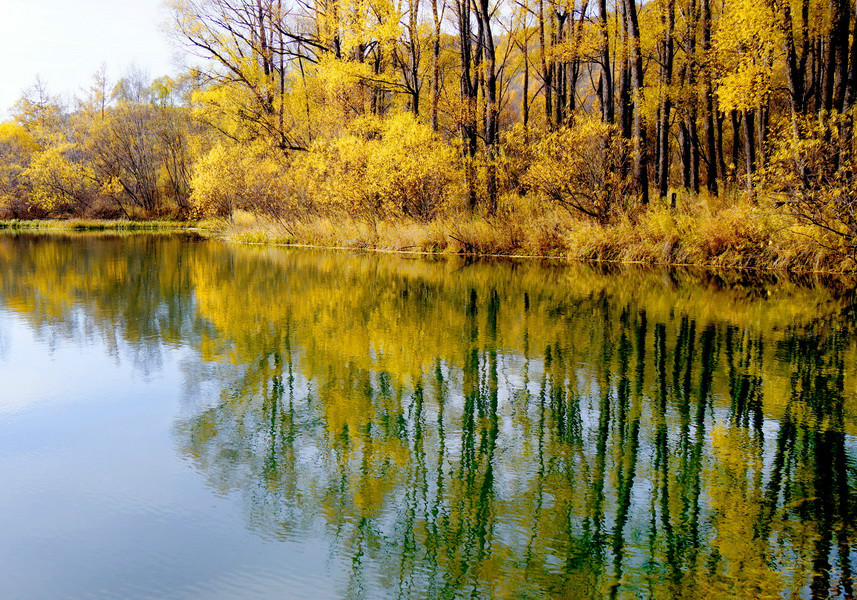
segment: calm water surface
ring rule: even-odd
[[[857,345],[854,290],[806,282],[734,281],[671,273],[618,273],[536,264],[433,262],[400,257],[234,247],[177,236],[80,237],[3,235],[0,246],[0,599],[111,598],[851,598],[857,557]]]

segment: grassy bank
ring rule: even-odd
[[[144,231],[148,232],[161,231],[171,231],[187,229],[193,227],[195,223],[180,221],[150,220],[135,221],[127,220],[79,219],[72,219],[20,220],[15,219],[11,220],[0,220],[0,231],[22,231],[33,230],[44,231],[91,232],[104,231]]]
[[[722,269],[784,270],[798,272],[854,272],[857,264],[837,236],[799,222],[794,218],[758,201],[724,201],[714,198],[701,197],[682,203],[676,208],[655,205],[605,225],[581,219],[560,209],[532,211],[523,202],[492,218],[466,213],[450,214],[426,223],[410,220],[372,221],[356,218],[334,218],[320,217],[285,222],[239,212],[229,221],[206,221],[201,225],[235,242],[270,244],[300,244],[328,247],[411,252],[550,257],[597,262],[689,265]]]
[[[508,202],[505,209],[493,218],[464,211],[452,211],[427,223],[411,219],[374,220],[352,217],[315,216],[291,220],[275,219],[237,210],[230,219],[207,219],[201,222],[104,220],[22,220],[0,221],[0,230],[26,230],[80,232],[165,232],[191,229],[237,243],[304,245],[335,248],[441,254],[549,257],[590,262],[665,265],[688,265],[720,269],[779,270],[797,272],[857,272],[857,264],[836,235],[802,223],[765,202],[700,196],[680,201],[676,208],[657,204],[602,225],[557,208],[534,209],[531,201]]]

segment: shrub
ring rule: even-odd
[[[401,113],[387,118],[368,116],[355,120],[344,135],[334,140],[323,140],[314,144],[308,152],[297,155],[291,165],[289,175],[300,202],[319,211],[345,212],[373,220],[394,216],[406,216],[422,221],[428,221],[435,217],[453,193],[453,182],[458,179],[456,150],[425,125],[418,122],[409,114]]]
[[[523,178],[523,183],[567,209],[584,214],[602,223],[608,222],[629,192],[629,180],[621,175],[622,168],[618,168],[627,158],[629,149],[628,141],[623,139],[615,126],[607,125],[594,118],[577,116],[570,125],[549,134],[533,146],[533,159]]]
[[[95,182],[94,173],[75,156],[75,147],[71,144],[65,143],[52,146],[42,152],[35,154],[24,174],[31,186],[30,201],[33,205],[51,214],[66,213],[70,214],[83,212],[89,205],[97,193],[99,187]]]
[[[232,145],[218,144],[195,163],[191,183],[192,192],[190,201],[193,211],[201,216],[229,216],[237,209],[259,212],[274,216],[281,216],[285,211],[291,188],[285,175],[287,166],[284,155],[262,144]]]
[[[0,123],[0,218],[21,218],[29,216],[27,199],[29,194],[29,188],[25,172],[31,161],[34,153],[38,152],[39,146],[30,134],[19,124],[11,122]]]
[[[846,114],[826,113],[796,120],[792,129],[774,139],[775,151],[768,166],[759,172],[759,178],[766,191],[773,194],[776,200],[801,222],[811,225],[815,231],[812,235],[815,242],[836,253],[857,263],[857,183],[855,179],[854,120],[855,109]]]

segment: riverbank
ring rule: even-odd
[[[150,220],[133,221],[129,220],[75,219],[14,220],[0,220],[0,231],[24,231],[33,230],[44,231],[91,232],[104,231],[144,231],[148,232],[184,230],[195,227],[195,223],[186,221]]]
[[[410,220],[373,221],[355,218],[318,218],[288,222],[238,212],[231,221],[204,221],[201,226],[233,242],[296,245],[436,254],[452,253],[457,254],[554,258],[599,263],[677,265],[721,269],[741,269],[804,272],[854,272],[857,268],[854,255],[836,234],[799,222],[796,218],[758,202],[729,202],[702,198],[674,209],[667,206],[653,206],[605,225],[581,219],[560,209],[536,211],[514,206],[492,218],[464,212],[445,216],[426,223]]]
[[[190,230],[240,244],[291,245],[428,254],[456,254],[486,256],[541,257],[601,263],[690,266],[719,269],[743,269],[800,272],[855,272],[857,261],[837,235],[803,223],[793,217],[759,202],[727,202],[709,198],[699,198],[676,208],[654,205],[605,225],[585,220],[560,209],[533,210],[531,204],[512,205],[492,218],[467,212],[451,213],[425,223],[411,219],[373,220],[363,218],[320,216],[288,221],[237,211],[228,219],[208,219],[197,222],[169,221],[54,220],[0,221],[0,230],[89,231],[167,231]]]

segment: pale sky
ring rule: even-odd
[[[0,0],[0,120],[7,118],[9,108],[20,96],[23,89],[32,85],[38,74],[47,85],[50,92],[70,101],[90,84],[92,75],[105,63],[109,77],[114,81],[125,72],[132,63],[153,77],[175,73],[182,55],[162,30],[168,15],[161,0]]]

